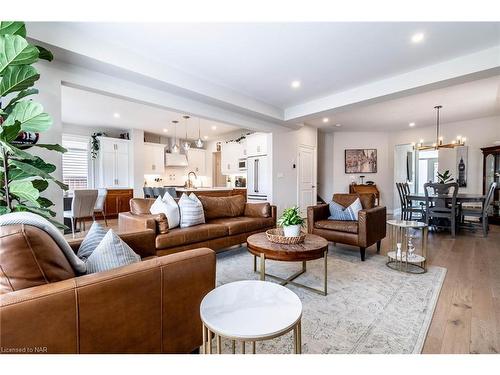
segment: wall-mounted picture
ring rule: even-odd
[[[456,149],[456,154],[457,180],[459,187],[467,187],[467,166],[468,162],[467,160],[468,150],[468,146],[463,146]]]
[[[377,149],[345,149],[345,173],[377,173]]]

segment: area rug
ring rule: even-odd
[[[430,266],[426,274],[412,275],[389,269],[385,264],[386,258],[380,255],[367,255],[366,262],[361,262],[358,251],[337,246],[329,248],[328,259],[328,296],[323,296],[291,285],[287,286],[299,296],[303,305],[302,330],[302,353],[318,354],[353,353],[420,353],[422,349],[446,272],[445,268]],[[253,272],[253,256],[243,247],[217,255],[217,284],[222,285],[233,281],[259,279],[259,275]],[[257,352],[262,354],[279,353],[293,353],[293,334],[289,333],[281,337],[271,340],[257,343]],[[307,263],[307,272],[295,280],[321,289],[323,280],[323,260],[315,260]],[[266,261],[266,272],[282,277],[288,276],[301,268],[300,263]],[[231,349],[229,340],[223,340],[223,353],[230,353]],[[247,344],[247,354],[250,348]]]

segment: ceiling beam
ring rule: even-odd
[[[491,48],[405,73],[354,88],[290,107],[284,109],[284,120],[293,122],[304,121],[334,113],[340,109],[346,109],[358,105],[365,105],[396,98],[425,91],[449,86],[455,84],[500,74],[500,46]]]

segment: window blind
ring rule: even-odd
[[[85,189],[88,187],[89,173],[89,138],[75,135],[63,134],[62,144],[68,151],[63,154],[63,164],[62,168],[63,176],[63,182],[68,185],[70,190],[81,189]]]

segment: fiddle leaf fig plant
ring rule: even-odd
[[[0,50],[2,54],[0,60],[0,214],[11,212],[29,211],[41,215],[60,227],[65,227],[52,219],[57,215],[51,208],[54,204],[48,199],[40,195],[48,188],[50,180],[66,191],[68,186],[53,177],[52,173],[56,170],[56,166],[31,153],[29,148],[36,147],[60,153],[67,152],[64,148],[57,144],[37,144],[39,134],[48,130],[52,124],[52,119],[48,113],[44,112],[42,105],[26,98],[33,95],[38,94],[38,90],[32,87],[41,76],[32,64],[41,59],[49,61],[53,59],[52,53],[45,48],[31,44],[26,39],[26,27],[24,22],[10,21],[0,21]]]
[[[279,226],[304,225],[305,220],[301,217],[299,208],[297,206],[293,206],[295,207],[288,208],[283,211],[283,213],[277,222]]]

